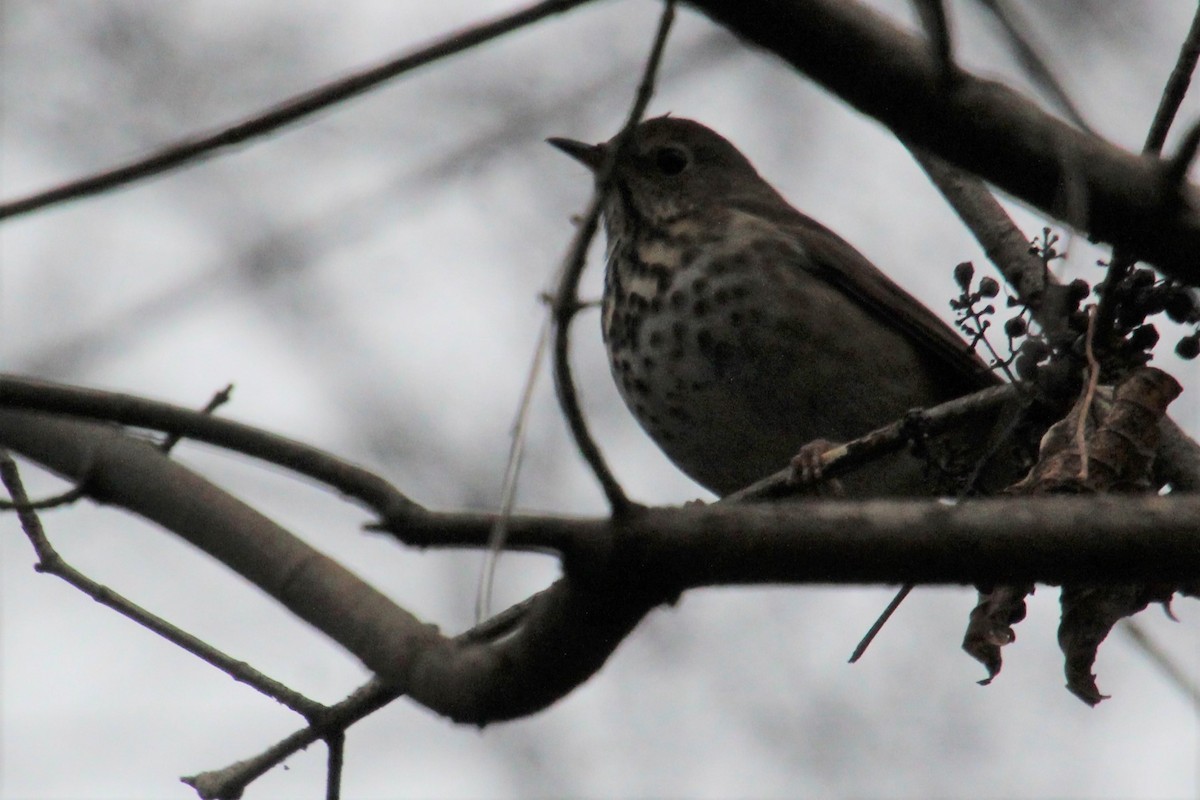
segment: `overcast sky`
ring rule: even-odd
[[[408,76],[265,139],[143,184],[0,224],[0,363],[8,371],[199,407],[228,382],[237,386],[222,414],[301,440],[374,468],[420,502],[439,508],[496,507],[512,421],[542,313],[538,303],[591,190],[584,170],[542,142],[550,134],[598,141],[614,134],[629,106],[660,7],[644,0],[611,0],[586,7]],[[1184,697],[1120,631],[1103,646],[1096,670],[1109,700],[1091,710],[1063,689],[1056,591],[1040,588],[994,685],[978,687],[983,669],[958,649],[973,590],[923,588],[910,597],[858,666],[844,661],[893,590],[798,588],[703,590],[651,615],[589,683],[544,713],[484,730],[456,726],[403,699],[348,731],[344,797],[510,797],[549,796],[1194,797],[1200,790],[1200,721]],[[175,138],[227,124],[310,87],[516,5],[516,0],[286,2],[267,0],[1,0],[0,196],[7,199],[146,153]],[[32,568],[33,554],[12,516],[0,516],[0,796],[18,798],[194,797],[176,778],[252,756],[299,726],[299,718]],[[889,133],[764,54],[749,50],[686,8],[681,12],[650,113],[695,117],[726,134],[792,202],[835,229],[947,319],[954,263],[987,259]],[[87,503],[43,518],[61,554],[96,579],[315,699],[334,703],[369,677],[358,663],[211,559],[136,517]],[[1065,2],[1019,3],[1060,78],[1094,128],[1123,147],[1139,149],[1194,9],[1188,2]],[[369,517],[328,493],[258,464],[185,443],[177,456],[345,564],[407,608],[452,632],[470,626],[479,556],[411,552],[360,530]],[[581,316],[575,333],[577,374],[596,436],[632,497],[672,504],[707,495],[675,470],[636,426],[611,386],[594,311]],[[546,380],[536,396],[519,502],[524,508],[603,514],[603,498],[570,443]],[[995,27],[971,2],[953,2],[959,54],[968,68],[1026,87]],[[1177,602],[1178,625],[1153,608],[1139,617],[1161,646],[1200,683],[1200,602]],[[316,745],[251,786],[250,798],[320,797],[326,753]],[[503,559],[496,603],[513,602],[556,577],[553,560],[516,556]],[[1159,363],[1187,386],[1172,413],[1194,435],[1200,434],[1200,371],[1170,354],[1176,337],[1165,331]],[[1101,250],[1075,240],[1063,276],[1099,280]],[[29,468],[25,477],[36,494],[62,486]],[[594,258],[583,291],[598,296],[602,265]],[[1179,130],[1200,118],[1195,95],[1184,104]],[[1045,221],[1013,207],[1029,235]],[[907,4],[877,3],[910,25]]]

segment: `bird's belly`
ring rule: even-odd
[[[898,418],[908,409],[937,401],[936,387],[918,377],[925,371],[912,347],[836,291],[802,274],[781,287],[752,274],[712,274],[706,270],[684,270],[675,275],[656,300],[619,304],[606,297],[606,336],[614,378],[629,409],[660,447],[683,471],[711,490],[724,495],[784,467],[801,446],[814,439],[847,440]]]

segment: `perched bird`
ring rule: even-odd
[[[910,409],[930,406],[996,383],[996,378],[951,327],[899,287],[842,238],[792,207],[730,142],[703,125],[687,119],[662,117],[640,123],[616,165],[603,207],[608,246],[602,309],[603,334],[617,388],[639,423],[678,467],[711,491],[724,496],[786,466],[801,447],[813,440],[846,441],[900,418]],[[939,490],[918,459],[901,453],[841,479],[847,494],[858,496],[930,494]],[[595,172],[614,143],[592,144],[552,137],[549,142]],[[976,429],[969,438],[976,448],[987,434]]]

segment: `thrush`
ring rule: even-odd
[[[639,423],[680,470],[721,496],[785,467],[800,448],[813,440],[847,441],[904,416],[909,409],[931,406],[995,383],[997,379],[954,331],[835,233],[792,207],[729,141],[696,121],[665,116],[640,123],[615,165],[602,207],[607,239],[607,262],[602,305],[602,330],[616,387]],[[939,490],[926,465],[903,453],[842,479],[848,495],[871,496],[929,494]],[[554,137],[548,141],[596,173],[614,142],[594,144]]]

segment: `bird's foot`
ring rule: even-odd
[[[826,453],[839,447],[839,443],[823,439],[817,439],[806,443],[790,461],[791,472],[790,481],[797,485],[812,485],[821,484],[819,493],[841,495],[843,491],[841,484],[835,479],[824,481],[824,472],[826,465],[824,457]]]

